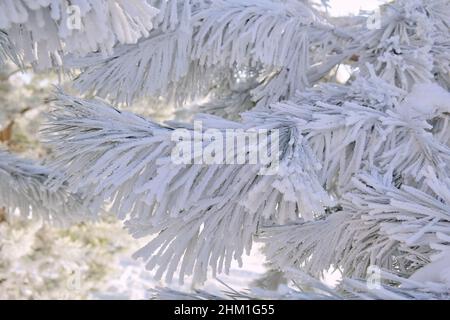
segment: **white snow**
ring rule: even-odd
[[[450,93],[435,83],[425,83],[423,84],[416,84],[412,89],[410,93],[405,97],[404,101],[400,104],[399,109],[411,117],[420,116],[433,116],[439,113],[450,112]]]
[[[450,291],[450,252],[441,255],[441,257],[430,263],[424,267],[415,272],[409,279],[422,283],[438,284],[445,285]]]

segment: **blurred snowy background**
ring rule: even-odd
[[[95,223],[85,223],[66,229],[58,229],[42,225],[36,221],[6,220],[0,207],[0,299],[147,299],[153,297],[152,289],[159,287],[168,287],[178,290],[190,290],[188,286],[179,285],[176,279],[169,285],[161,281],[154,280],[152,272],[147,271],[141,262],[132,259],[132,254],[143,243],[131,238],[118,222],[111,217]],[[39,141],[39,129],[43,119],[43,115],[51,105],[50,96],[55,85],[62,86],[70,93],[70,87],[56,74],[36,74],[29,70],[22,72],[10,66],[0,73],[0,142],[13,152],[35,159],[51,158],[51,151],[42,146]],[[203,289],[220,295],[222,291],[241,291],[251,287],[255,290],[264,290],[268,295],[275,290],[288,294],[290,290],[282,275],[266,269],[263,256],[259,252],[259,248],[255,247],[242,268],[235,264],[229,275],[220,275],[218,279],[208,281]],[[336,17],[351,14],[356,14],[361,10],[375,10],[384,0],[329,0],[328,12]],[[131,110],[159,120],[171,118],[171,110],[167,108],[149,113],[144,100],[134,106]],[[339,278],[339,272],[331,272],[324,277],[325,282],[332,286]],[[316,0],[319,5],[322,0]]]

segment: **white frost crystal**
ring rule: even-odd
[[[104,54],[111,54],[113,46],[117,43],[136,43],[139,38],[148,36],[149,32],[153,27],[152,19],[159,11],[149,5],[146,0],[79,0],[71,2],[66,0],[45,0],[39,1],[17,0],[0,0],[0,29],[5,30],[16,45],[17,50],[22,53],[26,62],[35,62],[40,69],[62,64],[62,53],[72,53],[83,56],[90,52],[100,51]]]

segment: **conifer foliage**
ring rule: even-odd
[[[148,268],[157,270],[155,276],[201,284],[211,276],[228,271],[234,259],[242,264],[242,256],[250,251],[254,242],[264,242],[264,252],[272,268],[283,271],[291,280],[307,279],[317,298],[448,298],[450,279],[450,0],[398,0],[382,5],[375,25],[360,16],[337,19],[328,16],[309,1],[293,0],[143,0],[77,1],[82,27],[74,30],[66,27],[68,1],[21,1],[0,0],[0,58],[32,64],[36,69],[58,67],[77,73],[72,82],[81,97],[75,97],[58,90],[42,136],[55,155],[46,169],[15,160],[7,152],[0,153],[0,195],[4,207],[34,213],[45,207],[51,219],[82,218],[78,206],[95,217],[106,209],[120,217],[135,238],[153,235],[152,240],[134,255],[145,259]],[[206,163],[194,152],[180,165],[172,157],[180,141],[173,137],[182,132],[195,147],[207,150],[217,142],[208,135],[225,135],[228,130],[277,132],[277,150],[270,149],[270,163]],[[162,103],[191,114],[192,122],[170,121],[163,124],[124,110],[142,98],[151,110]],[[341,270],[344,279],[335,290],[324,289],[316,279],[332,267]],[[353,71],[347,83],[336,83],[336,74],[344,63]],[[251,140],[245,146],[233,145],[231,159],[245,147],[244,155],[261,146]],[[375,290],[369,285],[374,267],[380,278]],[[157,294],[173,296],[184,294],[162,289]],[[196,140],[198,122],[202,139]],[[195,298],[209,295],[199,291]],[[277,169],[267,174],[268,167]]]

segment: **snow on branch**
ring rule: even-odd
[[[170,16],[177,12],[177,17],[171,28],[162,23],[169,19],[167,15],[149,37],[140,41],[138,45],[118,46],[113,57],[105,58],[93,53],[90,57],[78,59],[67,58],[67,66],[83,68],[83,72],[75,81],[76,87],[83,92],[92,90],[102,97],[110,97],[116,102],[125,102],[130,103],[141,96],[166,95],[168,89],[173,88],[177,91],[177,96],[189,93],[191,87],[206,87],[211,79],[208,75],[225,67],[252,67],[261,64],[265,71],[259,80],[260,86],[252,92],[253,99],[261,105],[292,96],[296,90],[301,89],[309,84],[308,75],[316,80],[325,74],[338,63],[346,58],[345,54],[340,53],[339,58],[322,70],[319,77],[309,67],[314,64],[328,65],[322,61],[315,61],[309,54],[311,48],[322,46],[325,41],[330,56],[336,57],[333,52],[341,35],[330,25],[317,16],[308,6],[300,2],[291,0],[283,2],[270,0],[260,1],[251,0],[241,1],[216,1],[208,2],[199,0],[190,2],[168,1],[171,5]],[[200,74],[200,77],[192,77],[189,73]]]
[[[363,72],[368,72],[364,65],[368,62],[374,65],[377,73],[381,78],[401,88],[409,90],[417,83],[431,83],[436,79],[445,87],[450,88],[449,76],[450,62],[449,46],[450,2],[445,0],[432,0],[428,1],[414,0],[399,0],[383,6],[380,17],[380,28],[374,28],[361,33],[357,38],[356,42],[361,44],[355,52],[360,55],[359,60]]]
[[[19,56],[15,48],[8,37],[6,33],[0,30],[0,66],[2,66],[8,59],[12,61],[17,65],[19,66],[21,65],[21,61]]]
[[[314,152],[320,164],[319,177],[327,190],[342,194],[348,186],[351,178],[363,169],[376,167],[392,175],[399,175],[410,183],[418,184],[423,177],[423,169],[430,165],[439,177],[449,177],[450,147],[448,143],[449,129],[444,125],[448,122],[449,93],[435,84],[418,85],[408,94],[391,86],[377,77],[370,80],[359,79],[348,86],[332,84],[324,84],[300,94],[291,100],[272,105],[266,109],[251,111],[243,115],[244,121],[259,121],[264,123],[264,119],[281,118],[303,123],[299,127],[300,133],[304,136],[305,142]]]
[[[399,188],[395,187],[391,178],[373,173],[364,173],[352,179],[353,189],[344,195],[337,212],[321,220],[299,224],[265,228],[260,237],[266,244],[265,250],[270,260],[279,268],[298,268],[317,276],[333,266],[340,268],[345,276],[357,278],[366,276],[370,265],[389,271],[399,273],[404,277],[419,281],[425,286],[427,281],[434,280],[448,286],[448,266],[440,269],[440,276],[436,274],[425,276],[420,271],[437,263],[442,265],[448,258],[450,248],[447,241],[450,233],[450,179],[440,181],[428,170],[426,183],[432,191],[430,194],[409,186],[404,185]]]
[[[383,283],[375,284],[373,281],[355,278],[345,278],[334,288],[329,288],[322,282],[298,270],[288,270],[289,278],[293,280],[293,285],[288,292],[284,292],[270,291],[252,288],[244,291],[237,291],[227,286],[228,289],[218,294],[209,292],[205,290],[182,291],[159,287],[151,290],[152,294],[152,299],[161,300],[257,300],[265,299],[276,300],[341,300],[345,299],[360,300],[386,299],[391,300],[441,300],[450,298],[447,287],[437,284],[423,283],[398,276],[393,273],[381,270],[380,273],[380,279]]]
[[[260,225],[283,224],[301,219],[308,221],[323,219],[329,212],[338,211],[326,219],[304,225],[302,234],[287,228],[283,234],[287,237],[303,237],[300,264],[309,262],[312,270],[320,271],[337,259],[348,259],[346,266],[349,273],[362,275],[373,258],[363,241],[358,248],[363,256],[339,258],[340,252],[330,253],[324,247],[324,255],[310,256],[311,249],[318,245],[316,236],[321,235],[333,243],[358,240],[357,234],[342,235],[347,225],[354,223],[371,234],[379,232],[381,225],[378,220],[359,226],[362,220],[345,211],[339,213],[340,198],[351,191],[351,182],[356,174],[376,168],[396,186],[404,184],[425,192],[432,190],[422,182],[431,174],[441,179],[448,179],[449,152],[448,139],[448,92],[436,85],[418,85],[407,93],[375,77],[368,80],[355,81],[352,85],[321,85],[287,101],[244,113],[242,123],[225,120],[211,115],[201,115],[196,118],[193,125],[174,123],[163,126],[127,112],[121,112],[98,100],[78,99],[59,93],[57,97],[58,106],[49,116],[49,123],[45,131],[46,138],[55,149],[58,158],[53,167],[58,174],[49,176],[52,188],[67,182],[73,192],[81,191],[95,212],[110,200],[114,212],[127,221],[127,226],[136,237],[158,234],[153,240],[135,255],[147,258],[148,268],[158,268],[157,276],[170,280],[179,267],[181,281],[187,275],[194,275],[193,282],[204,282],[209,264],[214,273],[227,271],[233,258],[239,260],[244,251],[250,249],[253,237],[258,231]],[[221,150],[211,149],[216,133],[226,136],[226,129],[239,130],[261,129],[279,132],[279,156],[264,164],[230,164],[213,156],[211,164],[203,162],[205,154],[189,154],[187,163],[174,163],[174,151],[181,146],[197,147],[215,154]],[[276,163],[278,170],[272,175],[261,174],[261,170]],[[374,261],[387,266],[389,258],[382,256]],[[389,242],[396,251],[396,240],[387,237],[380,240]],[[260,146],[249,142],[250,151]],[[425,99],[428,92],[433,92],[433,99]],[[315,227],[316,223],[323,225],[320,233]],[[243,151],[233,144],[233,152]],[[195,121],[203,124],[199,132]],[[385,189],[376,196],[383,199]]]
[[[380,279],[384,282],[374,286],[375,284],[362,279],[354,279],[346,278],[339,284],[339,289],[347,297],[353,299],[373,300],[376,299],[399,300],[448,300],[450,297],[447,285],[436,283],[415,281],[410,278],[406,278],[399,276],[392,272],[381,270],[380,275]]]
[[[12,215],[18,213],[23,216],[35,219],[42,219],[57,225],[67,224],[76,221],[80,221],[87,212],[84,211],[80,198],[74,194],[70,194],[64,186],[51,191],[45,184],[49,175],[49,170],[28,160],[19,158],[0,148],[0,208],[6,209],[7,214]]]
[[[50,176],[49,180],[54,188],[65,182],[76,191],[82,192],[88,201],[98,205],[97,210],[107,199],[112,202],[111,210],[127,221],[127,226],[136,237],[152,234],[157,235],[150,243],[135,255],[145,257],[149,268],[158,268],[157,277],[166,274],[166,280],[171,280],[178,267],[181,281],[187,275],[194,275],[193,282],[204,282],[209,265],[214,273],[227,272],[233,259],[240,261],[243,253],[250,250],[253,236],[262,220],[284,222],[297,219],[299,215],[308,220],[321,215],[332,201],[316,178],[317,167],[311,151],[302,145],[295,127],[276,121],[258,128],[269,130],[279,129],[280,156],[270,158],[271,163],[243,164],[199,163],[198,155],[191,155],[189,164],[176,164],[172,157],[175,145],[174,136],[182,130],[189,138],[186,143],[193,141],[206,151],[213,140],[208,139],[212,131],[222,133],[227,129],[245,130],[253,128],[248,125],[237,123],[206,115],[197,119],[202,125],[203,141],[195,140],[196,127],[191,125],[162,126],[127,112],[118,111],[99,101],[76,99],[60,93],[57,98],[58,107],[49,116],[49,123],[44,132],[47,139],[55,149],[57,159],[53,166],[62,175]],[[279,160],[279,168],[272,174],[260,174]],[[235,149],[235,145],[231,151],[231,160],[236,161]],[[258,146],[249,141],[248,150],[254,150]]]
[[[308,86],[307,72],[310,65],[309,48],[311,41],[310,37],[319,35],[320,29],[316,30],[313,25],[318,19],[310,8],[300,2],[289,1],[285,2],[265,1],[215,1],[210,8],[201,11],[193,16],[194,24],[198,24],[199,28],[194,37],[193,58],[199,60],[201,65],[211,66],[216,64],[246,66],[258,62],[267,68],[273,68],[276,72],[268,82],[280,81],[276,86],[272,83],[270,90],[265,90],[264,100],[270,102],[277,101],[281,98],[287,98],[298,89]]]
[[[189,24],[190,14],[190,4],[186,1],[182,18],[177,29],[164,32],[155,29],[149,36],[135,45],[126,45],[117,47],[112,56],[106,58],[99,54],[92,54],[84,58],[67,58],[66,67],[80,67],[86,69],[75,81],[76,88],[82,91],[95,91],[98,96],[109,97],[118,102],[125,102],[129,103],[142,96],[144,92],[148,95],[154,95],[162,90],[167,90],[170,84],[177,81],[186,76],[191,69],[190,55],[192,31]],[[200,82],[200,76],[194,76],[193,81],[185,84],[196,83]],[[201,76],[205,75],[201,71]]]
[[[275,266],[281,268],[295,267],[306,271],[318,277],[331,267],[341,267],[345,275],[351,277],[364,277],[369,266],[374,265],[382,268],[399,271],[408,276],[427,264],[435,254],[446,254],[448,247],[438,238],[449,232],[449,210],[448,203],[450,152],[448,135],[449,93],[444,89],[434,84],[415,85],[410,93],[406,93],[377,78],[367,80],[359,79],[348,86],[330,84],[320,85],[301,94],[292,101],[275,104],[268,111],[251,112],[246,116],[260,123],[266,112],[273,118],[295,118],[304,122],[299,127],[304,137],[304,143],[310,146],[322,166],[319,176],[327,191],[335,193],[337,197],[337,206],[328,209],[329,215],[313,221],[277,226],[269,226],[263,229],[261,237],[266,244],[266,253]]]
[[[61,56],[65,53],[72,53],[83,56],[90,52],[101,51],[103,55],[111,54],[112,50],[116,43],[135,43],[142,37],[146,37],[153,26],[152,18],[157,14],[158,10],[149,5],[146,0],[115,0],[111,1],[81,0],[72,3],[65,0],[50,1],[0,0],[0,28],[7,32],[12,41],[23,56],[25,62],[34,63],[39,68],[46,68],[61,65]]]

